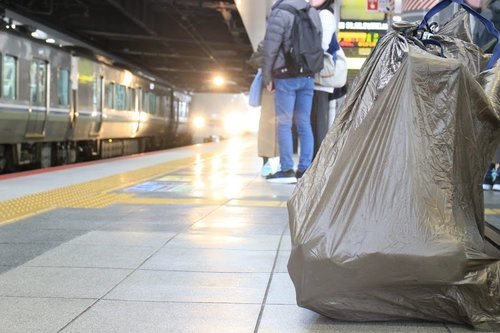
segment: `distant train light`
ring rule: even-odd
[[[219,75],[213,78],[213,84],[218,87],[222,87],[226,82],[225,78]]]
[[[198,116],[193,119],[193,124],[194,128],[199,129],[201,129],[205,127],[206,123],[204,118],[200,116]]]
[[[230,113],[225,116],[224,125],[226,132],[230,134],[231,135],[238,135],[242,134],[245,129],[242,121],[242,117],[240,114],[236,113]]]
[[[245,130],[252,133],[257,133],[259,128],[260,114],[260,112],[250,112],[248,113],[247,113],[244,121],[246,125],[245,126]]]

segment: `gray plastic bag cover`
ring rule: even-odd
[[[295,286],[298,305],[335,319],[358,321],[408,320],[415,319],[461,323],[500,329],[500,261],[484,254],[483,229],[484,213],[482,187],[483,175],[499,142],[500,132],[500,65],[481,73],[489,58],[470,42],[463,26],[469,22],[462,13],[442,29],[442,34],[432,37],[442,43],[446,58],[436,56],[438,49],[427,49],[418,41],[402,32],[414,29],[413,25],[402,23],[382,39],[365,64],[346,101],[344,107],[324,141],[313,164],[297,186],[288,204],[292,243],[292,250],[287,269]]]

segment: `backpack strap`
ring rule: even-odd
[[[337,52],[340,48],[340,46],[337,39],[336,33],[335,32],[332,36],[332,38],[328,48],[326,52],[331,55],[336,62],[336,54]]]
[[[303,9],[298,9],[291,5],[287,4],[280,4],[277,8],[277,9],[281,9],[289,12],[295,15],[298,15],[300,11],[303,11],[307,13],[311,7],[308,3]]]

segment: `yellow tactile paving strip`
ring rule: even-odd
[[[160,181],[190,181],[194,178],[190,176],[167,175],[174,171],[194,164],[203,160],[209,160],[222,154],[211,153],[164,163],[119,174],[83,183],[0,202],[0,225],[9,223],[50,210],[58,208],[103,208],[112,204],[120,203],[127,204],[148,204],[180,205],[189,204],[269,207],[286,207],[286,201],[268,201],[225,199],[173,198],[136,198],[133,194],[125,193],[110,193],[113,191],[156,178]],[[486,215],[500,215],[500,209],[488,209],[484,209]]]
[[[193,158],[187,158],[135,170],[107,177],[96,180],[70,186],[0,202],[0,224],[8,223],[49,210],[57,208],[102,208],[114,203],[125,202],[132,198],[132,194],[116,193],[108,193],[112,191],[148,180],[190,165],[200,160]],[[206,154],[201,157],[207,159],[213,157],[215,154]]]
[[[9,223],[50,210],[60,208],[103,208],[112,204],[120,203],[127,204],[165,204],[178,205],[189,204],[212,205],[249,206],[272,207],[286,207],[286,201],[267,201],[231,200],[223,199],[219,200],[190,198],[135,198],[133,194],[123,193],[110,193],[110,192],[162,176],[179,169],[184,168],[202,160],[208,160],[221,154],[202,154],[196,158],[187,158],[140,169],[70,186],[0,202],[0,225]],[[157,180],[188,181],[193,177],[184,176],[167,175]]]
[[[500,215],[500,209],[492,209],[486,208],[485,211],[485,215]]]

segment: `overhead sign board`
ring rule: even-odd
[[[366,6],[367,4],[366,10],[370,12],[390,13],[394,11],[395,4],[395,0],[367,0]]]
[[[379,0],[367,0],[367,5],[366,10],[369,11],[374,12],[378,12],[379,4]]]
[[[368,5],[367,0],[348,0],[342,1],[340,13],[341,21],[384,21],[384,14],[377,11],[380,0],[376,0],[377,10],[373,11],[368,11]]]

